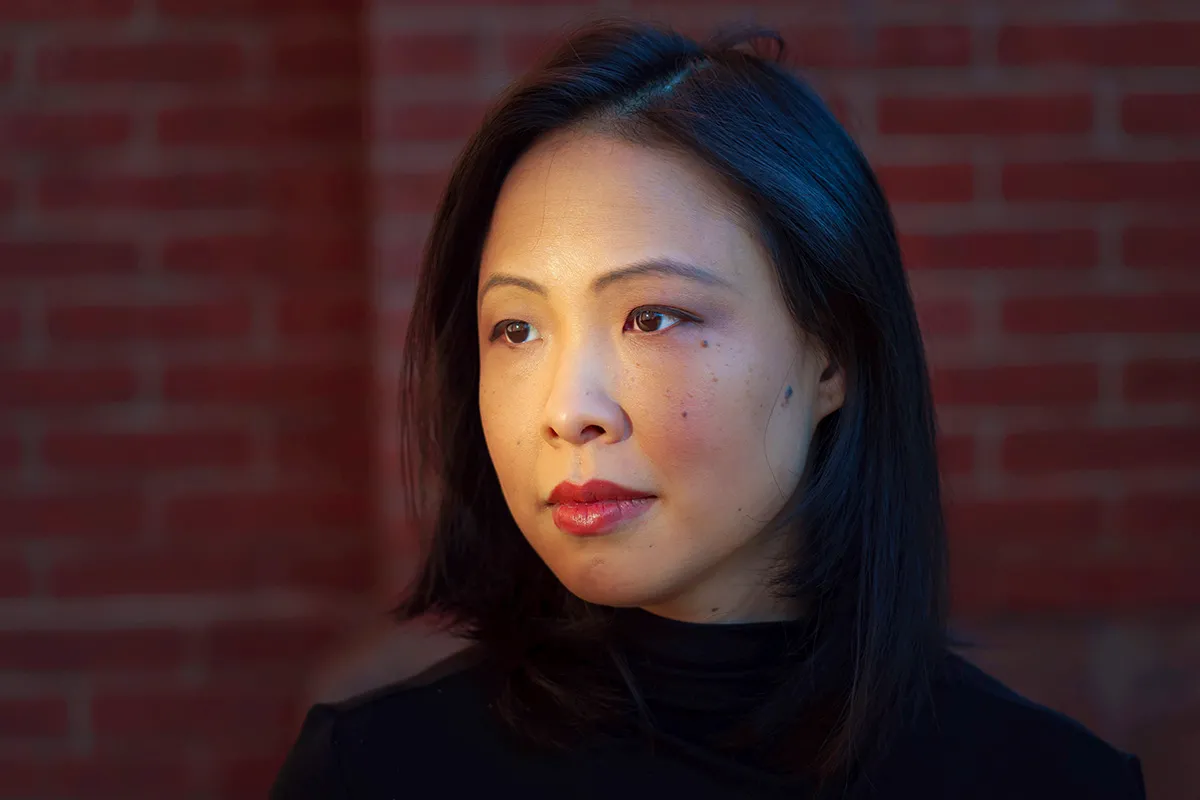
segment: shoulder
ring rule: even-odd
[[[400,778],[398,756],[403,754],[403,784],[410,787],[420,782],[420,773],[411,771],[415,763],[435,781],[441,768],[453,765],[436,763],[450,752],[463,752],[443,746],[453,742],[461,746],[496,735],[489,712],[489,684],[485,678],[487,661],[481,647],[469,646],[424,668],[409,677],[341,701],[317,704],[309,710],[297,738],[272,787],[271,800],[303,800],[307,798],[342,798],[369,796]]]
[[[1023,697],[961,656],[950,654],[935,685],[933,704],[917,738],[938,763],[934,773],[940,775],[946,789],[981,797],[1059,798],[1073,797],[1120,800],[1137,800],[1145,796],[1140,764],[1135,756],[1121,751],[1069,717]]]

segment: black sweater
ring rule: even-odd
[[[717,750],[706,742],[760,699],[794,629],[791,622],[725,625],[679,623],[635,609],[619,612],[618,623],[629,665],[659,732],[650,744],[642,735],[598,737],[568,753],[535,751],[521,743],[490,711],[491,663],[483,649],[474,646],[439,663],[415,677],[343,702],[312,707],[272,790],[272,800],[448,798],[702,798],[812,798],[811,784]],[[1069,718],[1024,699],[958,656],[948,654],[934,688],[933,714],[911,724],[883,762],[849,790],[848,798],[953,798],[1041,800],[1089,799],[1134,800],[1145,796],[1138,758],[1114,749]]]

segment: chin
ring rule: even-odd
[[[662,584],[661,575],[646,574],[640,570],[636,573],[621,569],[602,559],[591,558],[586,564],[571,565],[566,571],[555,571],[564,586],[578,598],[593,604],[620,608],[639,607],[656,604],[672,593]]]

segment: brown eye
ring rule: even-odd
[[[626,323],[625,329],[645,333],[656,333],[670,328],[682,321],[683,317],[658,308],[641,308],[632,312]]]
[[[536,328],[527,322],[519,320],[508,320],[497,325],[493,335],[493,340],[502,336],[508,344],[517,345],[522,344],[538,339]]]

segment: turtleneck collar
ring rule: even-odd
[[[635,686],[646,704],[657,731],[703,744],[725,733],[762,703],[778,685],[795,656],[807,646],[808,622],[792,621],[744,623],[694,623],[664,618],[638,608],[618,610],[613,619],[614,644],[625,659]]]
[[[785,659],[789,650],[794,651],[803,646],[810,629],[807,620],[730,623],[710,623],[684,622],[660,616],[639,608],[625,608],[616,610],[614,625],[618,643],[630,658],[700,674],[707,672],[718,673],[775,666]]]

